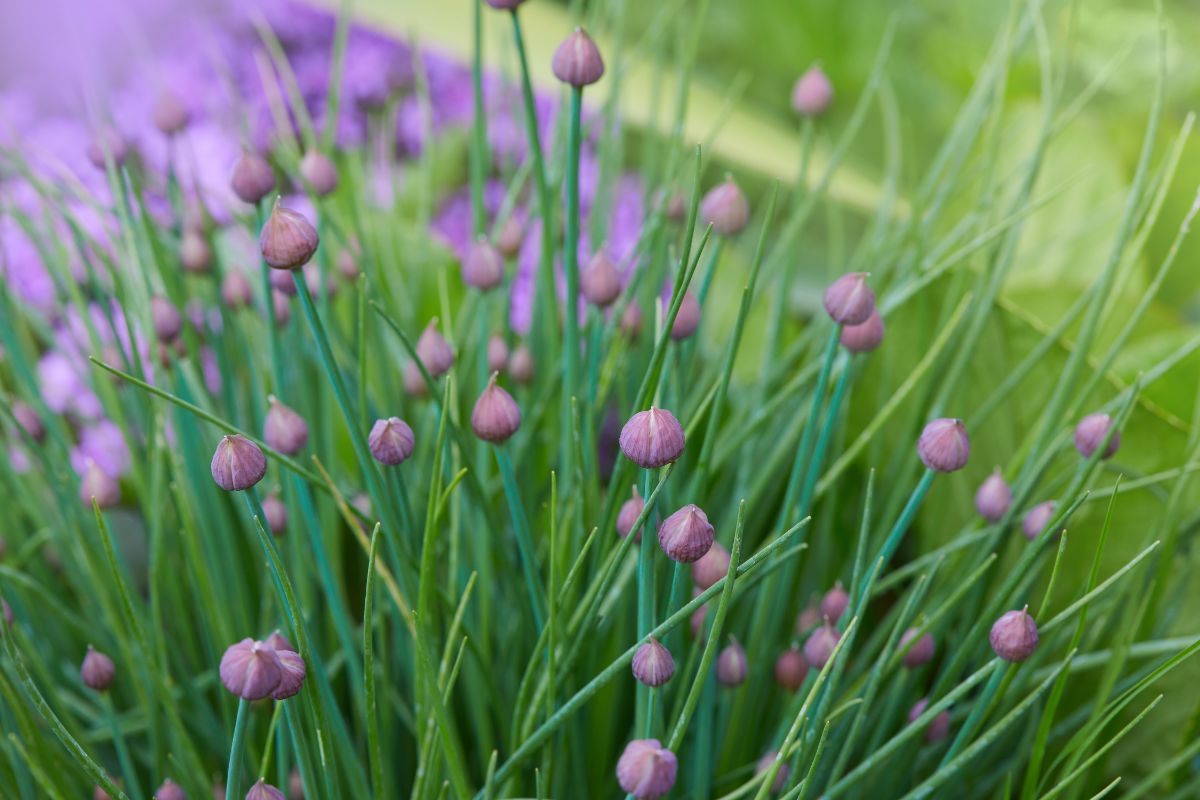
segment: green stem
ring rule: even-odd
[[[114,745],[123,774],[129,786],[129,793],[134,800],[139,800],[143,797],[140,785],[137,779],[137,774],[130,756],[124,735],[120,727],[115,709],[111,699],[108,695],[104,695],[102,701],[112,732]]]
[[[241,797],[239,784],[240,774],[240,764],[245,734],[247,712],[249,708],[249,701],[243,698],[239,702],[232,740],[227,770],[226,787],[226,800],[236,800]]]
[[[644,639],[653,623],[654,605],[653,574],[653,537],[650,532],[653,527],[649,522],[643,530],[640,544],[637,571],[637,630],[639,639]],[[651,721],[650,706],[651,702],[650,687],[638,682],[636,686],[635,730],[640,731],[644,737],[648,737]],[[650,496],[651,470],[643,470],[643,496]]]
[[[543,601],[537,587],[536,553],[532,541],[529,525],[521,500],[512,464],[506,451],[500,446],[494,446],[494,450],[502,478],[505,494],[509,505],[526,583],[532,610],[539,634],[543,628],[545,613],[543,609]]]
[[[563,388],[561,447],[561,463],[570,464],[572,419],[571,399],[578,388],[579,331],[578,326],[578,252],[579,230],[579,188],[581,143],[582,87],[572,87],[567,144],[566,202],[563,263],[566,288],[564,323],[564,344],[565,384]],[[567,487],[572,483],[569,469],[565,474]]]

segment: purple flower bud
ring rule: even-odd
[[[87,651],[81,665],[80,672],[83,683],[90,688],[99,692],[105,692],[112,684],[115,674],[114,663],[110,657],[88,645]]]
[[[646,469],[652,469],[672,463],[681,456],[685,445],[684,429],[670,411],[652,407],[648,410],[636,413],[626,422],[619,435],[619,447],[627,459]]]
[[[676,779],[677,765],[676,756],[656,739],[639,739],[628,742],[617,764],[616,773],[621,790],[639,800],[653,800],[668,793],[674,785]]]
[[[318,248],[319,242],[318,233],[311,223],[298,212],[282,207],[277,199],[271,214],[263,226],[260,235],[260,250],[264,260],[271,268],[291,270],[303,267],[311,258]]]
[[[661,522],[658,528],[658,539],[661,547],[668,557],[680,563],[692,563],[701,558],[711,547],[714,541],[715,531],[703,510],[693,504],[688,504],[679,509]]]
[[[677,341],[686,339],[693,335],[698,328],[701,318],[701,310],[698,300],[690,291],[685,291],[671,330],[671,338]]]
[[[931,634],[927,632],[914,641],[919,629],[909,627],[902,636],[899,645],[899,649],[905,652],[901,660],[906,667],[913,668],[921,666],[931,661],[935,653],[935,643]]]
[[[504,261],[501,253],[482,236],[470,244],[461,264],[461,272],[464,283],[482,291],[487,291],[500,285],[504,278]]]
[[[316,150],[309,150],[300,161],[299,168],[300,173],[305,182],[316,195],[323,197],[333,192],[338,184],[338,171],[332,160],[326,155]]]
[[[502,336],[498,335],[493,335],[488,338],[486,354],[488,366],[490,372],[500,372],[504,370],[508,362],[509,353],[507,344]]]
[[[860,324],[843,326],[840,335],[840,342],[849,351],[853,353],[864,353],[874,351],[881,344],[885,332],[884,325],[877,309],[873,308],[866,321]]]
[[[276,183],[275,174],[270,164],[262,156],[244,150],[234,167],[231,179],[231,187],[235,195],[244,202],[250,204],[257,204],[274,190]]]
[[[746,679],[748,672],[747,656],[744,649],[737,640],[731,638],[730,642],[718,655],[716,667],[717,681],[723,685],[731,687],[739,685]]]
[[[990,522],[996,522],[1003,518],[1011,505],[1013,497],[1011,489],[1003,478],[998,466],[993,472],[980,486],[975,495],[975,505],[978,512],[983,518]]]
[[[601,246],[593,255],[579,276],[581,292],[587,301],[601,308],[605,308],[612,304],[620,296],[622,289],[616,265],[608,255],[605,246]]]
[[[253,299],[253,290],[249,280],[241,270],[231,269],[226,274],[222,283],[221,292],[222,301],[230,308],[235,309],[249,306]]]
[[[218,486],[227,491],[239,491],[248,489],[258,483],[265,476],[266,466],[265,455],[256,444],[240,434],[225,435],[218,444],[211,462],[211,474]]]
[[[798,115],[812,117],[821,115],[826,111],[832,102],[834,93],[832,85],[828,77],[819,66],[814,65],[802,74],[797,80],[793,88],[791,98],[792,108]]]
[[[1046,529],[1055,513],[1057,506],[1056,501],[1046,501],[1031,508],[1025,515],[1022,522],[1022,529],[1025,536],[1030,540],[1034,540]]]
[[[187,794],[180,786],[168,778],[163,783],[154,793],[154,800],[187,800]]]
[[[361,273],[356,260],[355,255],[352,251],[347,249],[339,252],[336,261],[336,265],[339,273],[346,281],[353,282],[357,281]]]
[[[552,72],[562,82],[578,88],[596,83],[603,76],[605,67],[599,49],[595,43],[582,28],[577,28],[557,47],[552,60]]]
[[[963,468],[967,463],[970,449],[969,440],[964,424],[961,419],[940,418],[932,421],[926,425],[917,442],[918,455],[927,468],[940,472],[951,472]]]
[[[267,526],[271,533],[276,536],[282,536],[286,531],[288,520],[288,512],[285,504],[277,494],[273,493],[264,498],[262,502],[262,508]]]
[[[1007,611],[995,622],[990,631],[989,641],[994,652],[1003,660],[1011,662],[1023,662],[1036,650],[1038,643],[1038,630],[1035,622],[1026,609]]]
[[[828,287],[823,298],[823,305],[828,315],[837,323],[844,326],[860,325],[866,323],[875,307],[874,293],[867,284],[867,273],[857,272],[842,275]]]
[[[274,291],[292,298],[299,293],[296,284],[291,275],[290,271],[278,270],[271,270],[268,275],[268,280],[271,287]]]
[[[86,507],[91,507],[93,499],[100,508],[104,509],[116,506],[120,501],[121,494],[118,482],[89,458],[81,482],[79,494],[81,500]]]
[[[294,766],[289,774],[288,787],[290,800],[304,800],[304,786],[303,779],[298,769]]]
[[[278,652],[283,651],[289,651],[296,652],[296,648],[292,644],[288,638],[279,630],[275,630],[263,641]]]
[[[944,739],[949,731],[951,720],[949,712],[944,710],[934,716],[924,734],[926,742],[933,743]],[[910,710],[908,714],[908,721],[911,725],[924,713],[929,704],[928,698],[921,698]]]
[[[281,673],[279,682],[272,692],[271,697],[276,700],[282,700],[292,697],[300,691],[306,676],[306,665],[301,656],[296,652],[289,650],[276,650],[281,668]]]
[[[636,339],[640,335],[643,319],[643,313],[640,306],[637,302],[631,299],[627,304],[620,320],[620,329],[623,334],[632,339]]]
[[[295,455],[307,445],[309,432],[306,422],[296,411],[277,400],[273,395],[268,398],[269,409],[264,422],[263,439],[269,447],[285,455]]]
[[[266,783],[264,778],[260,778],[251,788],[246,795],[245,800],[286,800],[285,795],[277,788]]]
[[[372,456],[383,464],[391,466],[399,465],[409,458],[414,450],[414,435],[410,426],[400,418],[395,416],[384,419],[380,419],[375,422],[368,436],[368,443]]]
[[[494,9],[501,10],[514,10],[525,1],[523,0],[485,0],[486,4]]]
[[[514,214],[507,218],[495,237],[495,246],[504,258],[514,258],[518,255],[524,240],[525,233],[520,219]]]
[[[668,682],[675,672],[675,663],[669,650],[653,637],[640,646],[634,655],[631,666],[634,677],[643,684],[652,687],[658,687]]]
[[[849,604],[849,596],[839,580],[835,586],[828,590],[822,598],[819,606],[820,617],[831,623],[836,623],[845,612]]]
[[[708,604],[704,603],[693,611],[689,619],[689,624],[693,639],[700,640],[703,634],[705,621],[708,609]],[[700,592],[697,588],[696,595]]]
[[[283,674],[283,667],[276,650],[266,643],[247,638],[228,647],[221,660],[219,668],[219,676],[226,689],[236,696],[249,700],[259,700],[270,696],[279,685]]]
[[[618,513],[616,524],[618,534],[623,538],[629,536],[644,508],[644,501],[639,494],[636,485],[633,485],[631,498],[623,503]],[[636,541],[640,542],[642,530],[640,526],[635,533]]]
[[[668,196],[665,206],[665,214],[668,219],[675,222],[681,222],[685,219],[688,212],[687,198],[682,192],[673,192]]]
[[[1113,421],[1109,415],[1098,411],[1085,417],[1078,424],[1074,433],[1074,442],[1077,450],[1085,458],[1089,458],[1102,446],[1111,429],[1112,434],[1101,456],[1102,460],[1110,458],[1116,453],[1119,446],[1120,435],[1119,431],[1114,430]]]
[[[277,327],[281,329],[286,327],[290,319],[290,306],[288,296],[272,289],[271,296],[272,307]]]
[[[718,542],[714,542],[707,552],[699,559],[692,563],[692,575],[694,583],[701,589],[707,589],[726,576],[731,562],[731,553]]]
[[[744,194],[734,181],[731,175],[727,174],[725,180],[709,191],[702,199],[699,210],[701,220],[706,224],[711,224],[715,233],[728,237],[736,235],[746,226],[749,215],[748,203]]]
[[[156,128],[165,135],[173,136],[183,131],[190,122],[190,113],[178,96],[171,92],[165,91],[157,98],[152,110],[152,119]]]
[[[796,621],[795,630],[797,634],[804,634],[810,631],[818,625],[822,623],[822,615],[820,611],[819,605],[810,604],[803,609],[798,615]]]
[[[118,131],[110,127],[105,127],[99,132],[86,148],[87,157],[94,167],[100,170],[106,170],[106,151],[112,158],[115,167],[121,167],[127,159],[129,150],[127,141]]]
[[[513,379],[524,386],[532,382],[534,374],[534,365],[532,353],[526,345],[521,343],[513,352],[509,359],[508,370]]]
[[[432,377],[438,377],[450,370],[454,362],[454,354],[450,345],[437,329],[437,319],[433,317],[418,340],[416,347],[417,354],[423,364]]]
[[[521,422],[521,412],[512,396],[497,384],[497,375],[493,373],[487,386],[478,398],[471,417],[472,428],[478,437],[487,441],[498,444],[508,440],[518,429]]]
[[[210,268],[212,260],[211,249],[206,238],[200,233],[193,231],[185,231],[181,239],[180,250],[180,262],[184,271],[191,274],[206,274]]]
[[[428,396],[428,387],[417,363],[413,361],[410,361],[405,364],[403,372],[403,382],[405,390],[409,395],[415,398],[422,398]]]
[[[803,685],[809,669],[808,664],[800,650],[793,646],[780,654],[776,661],[774,669],[775,678],[780,687],[789,692],[795,692]]]
[[[163,342],[171,342],[178,336],[182,329],[183,321],[180,312],[167,298],[156,296],[150,299],[151,318],[156,337]]]
[[[11,411],[17,422],[30,438],[37,442],[42,442],[45,437],[45,429],[37,412],[30,406],[24,403],[16,401],[11,404]]]
[[[805,657],[810,666],[815,669],[822,669],[828,661],[841,637],[841,633],[830,624],[826,623],[815,630],[806,641],[803,648]]]
[[[785,762],[781,762],[780,767],[771,786],[771,792],[781,792],[786,785],[790,774],[790,770],[789,765]],[[768,771],[774,764],[778,757],[778,750],[770,750],[763,755],[757,763],[755,770],[755,775],[759,775]]]

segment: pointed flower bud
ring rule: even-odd
[[[262,227],[259,243],[261,253],[265,262],[274,269],[294,270],[303,267],[311,258],[318,248],[319,240],[317,231],[305,217],[296,211],[282,207],[277,198],[270,216]]]
[[[271,697],[276,700],[282,700],[292,697],[300,691],[306,676],[306,665],[301,656],[296,652],[289,650],[276,650],[281,668],[280,680],[272,692]]]
[[[658,539],[661,547],[668,557],[680,563],[692,563],[704,556],[713,545],[715,532],[704,511],[693,504],[688,504],[679,509],[661,522],[658,529]]]
[[[746,679],[748,672],[747,656],[744,649],[737,640],[731,637],[731,641],[718,655],[716,667],[717,681],[723,685],[731,687],[739,685]]]
[[[903,664],[907,667],[914,668],[921,666],[931,661],[935,653],[935,643],[931,634],[927,632],[917,638],[918,628],[908,628],[902,636],[899,645],[899,649],[904,652],[902,659]]]
[[[271,295],[272,308],[277,328],[282,329],[287,326],[291,316],[289,300],[288,296],[273,289]]]
[[[822,598],[819,607],[820,617],[832,623],[836,623],[846,611],[850,598],[839,580],[835,586],[828,590]]]
[[[790,774],[790,770],[789,766],[786,762],[782,762],[774,780],[771,786],[771,791],[777,793],[783,790],[786,785]],[[770,750],[764,754],[756,764],[755,775],[759,775],[771,769],[778,757],[778,751],[774,750]]]
[[[792,90],[791,101],[793,110],[800,116],[814,117],[825,113],[832,101],[834,93],[832,85],[827,75],[818,65],[813,65],[798,78]]]
[[[528,346],[523,343],[514,349],[508,363],[508,370],[510,374],[519,384],[527,385],[532,382],[534,375],[534,363],[532,354]]]
[[[187,800],[187,794],[180,786],[168,778],[163,783],[154,793],[154,800]]]
[[[620,279],[616,265],[608,255],[605,246],[601,246],[592,256],[585,268],[581,272],[579,278],[581,292],[587,301],[601,308],[605,308],[612,304],[620,296],[622,289]]]
[[[493,373],[487,386],[478,398],[471,417],[472,428],[478,437],[493,443],[502,443],[512,436],[519,428],[521,421],[521,412],[515,401],[509,393],[497,384],[497,374]]]
[[[925,741],[931,743],[937,742],[945,738],[949,731],[951,720],[949,712],[944,710],[935,715],[929,723],[924,735]],[[909,724],[915,723],[927,709],[929,702],[927,698],[921,698],[910,710],[907,717]]]
[[[220,662],[219,676],[226,689],[236,696],[249,700],[259,700],[271,696],[280,683],[284,669],[276,650],[266,643],[247,638],[227,648]]]
[[[669,410],[652,407],[648,410],[636,413],[626,422],[619,435],[619,447],[627,459],[646,469],[652,469],[672,463],[682,455],[685,443],[683,427]]]
[[[157,98],[152,110],[152,117],[155,127],[165,135],[170,136],[176,135],[184,130],[190,122],[190,113],[179,97],[172,92],[166,90]]]
[[[865,323],[875,309],[875,300],[874,293],[867,284],[867,273],[856,272],[842,275],[828,287],[823,298],[823,305],[828,315],[837,323],[843,325],[859,325]]]
[[[464,283],[482,291],[487,291],[500,285],[504,278],[504,260],[499,251],[482,236],[472,242],[462,260],[461,272]]]
[[[86,507],[91,508],[93,499],[102,510],[116,506],[120,501],[121,494],[118,482],[89,458],[81,481],[79,495],[81,500]]]
[[[843,326],[840,335],[840,342],[847,350],[853,353],[864,353],[874,351],[881,344],[885,332],[884,325],[877,309],[873,309],[865,322],[859,324]]]
[[[278,494],[273,493],[262,499],[262,508],[267,526],[273,535],[280,536],[286,532],[288,521],[288,514],[286,506]]]
[[[694,583],[702,590],[707,589],[726,576],[731,562],[731,553],[718,542],[714,542],[707,552],[699,559],[692,563],[692,575]]]
[[[413,430],[406,422],[398,417],[393,416],[385,419],[380,419],[375,422],[368,436],[368,445],[373,457],[382,464],[393,466],[401,464],[413,454],[415,444]]]
[[[405,364],[403,371],[403,382],[405,390],[409,395],[415,398],[422,398],[428,396],[428,387],[417,363],[413,361],[410,361]]]
[[[998,522],[1007,514],[1013,498],[1012,490],[1004,481],[1004,477],[1000,472],[1000,468],[996,467],[983,483],[979,484],[979,488],[975,493],[975,508],[979,515],[989,522]]]
[[[671,330],[671,339],[678,341],[685,340],[693,335],[699,326],[701,319],[701,308],[697,299],[690,291],[685,291]]]
[[[826,623],[814,631],[806,641],[803,649],[806,660],[812,669],[822,669],[828,661],[841,637],[841,633],[830,624]]]
[[[509,353],[507,344],[502,336],[498,335],[492,335],[488,340],[486,353],[489,371],[492,372],[501,372],[506,368],[509,357]]]
[[[37,412],[30,406],[22,402],[17,401],[12,403],[11,408],[12,413],[17,422],[29,437],[36,442],[42,442],[45,437],[45,429]]]
[[[182,316],[176,307],[167,298],[156,296],[150,299],[151,318],[156,337],[163,342],[171,342],[178,336],[182,329],[183,322]]]
[[[939,418],[927,424],[919,438],[917,446],[919,457],[928,469],[940,472],[951,472],[963,468],[967,463],[970,450],[969,439],[963,423],[961,419]]]
[[[184,271],[191,274],[206,274],[210,268],[212,260],[211,248],[203,234],[192,231],[185,231],[181,239],[180,248],[180,262]]]
[[[774,669],[775,678],[780,687],[789,692],[795,692],[803,685],[809,669],[808,664],[800,650],[793,646],[780,654],[776,661]]]
[[[1011,662],[1022,662],[1031,656],[1038,646],[1038,630],[1035,622],[1026,609],[1007,611],[995,622],[990,631],[989,641],[994,652],[1003,660]]]
[[[562,82],[578,88],[596,83],[603,76],[605,67],[599,50],[596,44],[582,28],[576,28],[558,47],[553,56],[552,63],[552,72]]]
[[[263,439],[269,447],[285,455],[294,455],[304,448],[308,442],[309,432],[306,422],[298,413],[273,396],[268,397],[269,409],[265,419]]]
[[[504,258],[515,258],[519,252],[524,239],[524,230],[520,220],[516,215],[510,215],[500,229],[495,238],[495,246]]]
[[[631,666],[634,677],[643,684],[652,687],[658,687],[668,682],[675,672],[675,665],[673,657],[667,648],[654,638],[650,638],[648,642],[642,644],[634,654]]]
[[[227,491],[241,491],[256,485],[265,476],[266,466],[265,455],[256,444],[240,434],[225,435],[218,444],[211,462],[211,474],[218,486]]]
[[[323,197],[333,192],[338,184],[338,171],[332,160],[326,155],[316,150],[309,150],[300,161],[299,168],[300,173],[304,180],[316,195]]]
[[[1111,437],[1101,456],[1102,460],[1110,458],[1117,452],[1120,441],[1120,433],[1114,429],[1113,421],[1109,415],[1101,412],[1097,412],[1084,417],[1078,424],[1074,433],[1074,441],[1076,449],[1085,458],[1090,458],[1101,446],[1112,430]]]
[[[264,778],[260,778],[251,788],[246,795],[245,800],[286,800],[285,796],[282,791],[277,788],[266,783]]]
[[[706,224],[711,224],[715,233],[728,237],[736,235],[746,226],[749,215],[749,209],[746,197],[731,176],[727,174],[724,181],[709,191],[702,199],[699,210],[701,220]]]
[[[677,757],[656,739],[639,739],[628,742],[617,764],[616,773],[621,790],[639,800],[653,800],[667,794],[675,784],[677,768]]]
[[[437,377],[449,371],[454,362],[454,354],[450,345],[437,329],[437,319],[433,317],[418,340],[416,347],[417,354],[423,364],[432,377]]]
[[[115,675],[115,667],[110,657],[88,645],[87,651],[81,665],[80,672],[83,683],[90,688],[99,692],[105,692],[112,683]]]
[[[277,651],[296,651],[296,649],[285,635],[280,630],[275,630],[263,641]]]
[[[248,307],[253,299],[253,289],[249,280],[241,270],[232,269],[226,273],[223,280],[221,290],[222,301],[232,309]]]
[[[275,174],[270,164],[262,157],[252,152],[244,151],[239,158],[234,167],[231,179],[231,187],[235,195],[244,202],[250,204],[257,204],[274,190],[276,183]]]
[[[639,494],[636,485],[633,485],[631,498],[623,503],[618,513],[616,524],[618,534],[623,538],[629,536],[644,508],[644,501]],[[641,527],[636,530],[636,541],[641,542]]]
[[[1046,529],[1054,515],[1058,505],[1053,501],[1046,501],[1031,508],[1025,515],[1022,522],[1022,530],[1027,539],[1034,540]]]

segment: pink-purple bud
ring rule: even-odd
[[[789,765],[785,761],[780,763],[779,769],[771,786],[771,791],[777,793],[783,790],[787,783],[790,773]],[[770,770],[778,758],[778,751],[774,750],[770,750],[761,757],[756,766],[755,771],[755,775],[760,775]]]
[[[631,498],[623,503],[618,513],[616,524],[618,534],[623,538],[629,536],[644,508],[644,501],[639,494],[636,485],[633,485]],[[641,527],[636,530],[636,541],[641,542]]]
[[[299,293],[296,284],[291,275],[290,271],[278,270],[270,270],[268,276],[268,280],[271,287],[274,291],[292,298]]]
[[[91,508],[93,499],[101,509],[115,507],[120,501],[120,489],[118,481],[101,468],[89,458],[81,480],[79,495],[81,500],[85,506]]]
[[[849,351],[853,353],[864,353],[873,351],[878,348],[882,341],[885,333],[884,325],[877,309],[873,309],[865,322],[859,324],[843,326],[840,335],[840,342]]]
[[[283,668],[276,650],[266,643],[247,638],[228,647],[221,660],[219,668],[219,676],[226,689],[235,695],[247,700],[259,700],[270,696],[280,684]]]
[[[499,10],[514,10],[525,1],[523,0],[484,0],[491,8]]]
[[[251,788],[246,795],[245,800],[286,800],[285,796],[282,791],[277,788],[266,783],[264,778],[260,778]]]
[[[860,272],[843,274],[827,288],[823,298],[823,305],[828,315],[837,323],[844,326],[860,325],[866,323],[875,307],[875,297],[866,280],[868,274]]]
[[[288,638],[280,630],[274,630],[264,641],[278,652],[281,651],[291,651],[295,652],[296,648],[292,644]]]
[[[495,246],[504,258],[513,258],[518,255],[524,239],[524,230],[520,220],[514,215],[510,215],[500,229],[495,238]]]
[[[697,299],[690,291],[685,291],[671,330],[671,338],[677,341],[686,339],[693,335],[699,326],[701,318],[701,308]]]
[[[658,538],[661,548],[670,559],[682,563],[693,563],[706,554],[714,543],[715,531],[703,510],[693,504],[688,504],[679,509],[661,522],[658,529]]]
[[[253,289],[249,280],[241,270],[232,269],[226,273],[222,283],[221,292],[222,301],[230,308],[236,309],[240,307],[248,307],[253,299]]]
[[[600,52],[596,44],[582,28],[577,28],[557,47],[552,60],[552,70],[556,78],[565,83],[578,88],[596,83],[603,76],[605,68]]]
[[[596,306],[605,308],[614,303],[621,294],[622,288],[616,264],[608,255],[605,247],[601,246],[592,256],[588,263],[580,273],[580,290],[586,300]]]
[[[12,413],[17,422],[27,435],[36,442],[42,442],[45,437],[45,429],[37,412],[30,405],[17,401],[12,403],[11,408]]]
[[[949,731],[951,720],[949,712],[944,710],[935,715],[933,719],[929,722],[924,735],[926,742],[934,743],[945,738]],[[921,698],[910,710],[907,717],[910,724],[915,723],[927,709],[929,702],[927,698]]]
[[[616,768],[617,779],[622,791],[640,800],[653,800],[667,794],[675,784],[677,765],[676,756],[656,739],[637,739],[629,742],[621,755]]]
[[[256,444],[240,434],[225,435],[216,448],[210,466],[212,476],[217,485],[227,491],[240,491],[248,489],[256,484],[264,477],[266,469],[266,457]]]
[[[300,691],[306,676],[306,666],[301,656],[296,652],[289,650],[276,650],[281,669],[280,679],[270,696],[276,700],[282,700],[292,697]]]
[[[291,314],[289,300],[288,296],[275,290],[271,290],[271,297],[272,308],[275,320],[276,326],[281,329],[287,326]]]
[[[409,395],[415,398],[422,398],[428,396],[428,387],[418,365],[415,361],[410,361],[405,364],[403,371],[403,382],[405,390]]]
[[[694,583],[701,589],[707,589],[726,576],[731,562],[731,553],[718,542],[714,542],[707,552],[699,559],[692,563],[692,575]]]
[[[652,407],[648,410],[636,413],[624,424],[619,436],[619,447],[627,459],[646,469],[652,469],[672,463],[682,455],[685,444],[684,430],[671,411]]]
[[[113,160],[114,166],[121,167],[128,157],[129,149],[126,139],[116,130],[110,127],[106,127],[97,133],[86,149],[86,155],[93,166],[100,170],[106,169],[106,152]]]
[[[1012,490],[1005,481],[998,466],[993,472],[980,486],[975,495],[975,505],[978,512],[984,519],[990,522],[997,522],[1004,517],[1011,505],[1013,498]]]
[[[832,85],[827,75],[817,64],[807,70],[797,79],[792,91],[791,100],[792,108],[798,115],[811,117],[823,114],[828,108],[832,102],[834,93]]]
[[[1108,414],[1097,412],[1084,417],[1078,424],[1074,433],[1074,441],[1076,449],[1085,458],[1090,458],[1101,446],[1112,431],[1107,445],[1104,449],[1101,458],[1106,459],[1111,458],[1117,451],[1120,441],[1120,433],[1114,429],[1113,422]]]
[[[429,323],[419,338],[416,347],[417,354],[423,364],[432,377],[437,377],[449,371],[454,362],[454,354],[450,345],[437,329],[437,319],[433,318]]]
[[[275,175],[271,166],[263,157],[245,150],[235,164],[231,178],[231,187],[235,195],[244,202],[250,204],[257,204],[274,190],[276,183]]]
[[[513,352],[509,359],[508,370],[513,379],[524,386],[532,382],[534,375],[534,363],[532,353],[523,342]]]
[[[506,369],[509,357],[509,352],[507,344],[502,336],[495,334],[490,336],[487,343],[486,354],[489,372],[500,372]]]
[[[319,245],[318,233],[311,223],[298,212],[282,207],[277,200],[268,219],[262,227],[259,243],[261,253],[265,262],[274,269],[294,270],[303,267],[312,257]]]
[[[620,320],[620,329],[623,334],[632,339],[636,339],[640,334],[642,328],[643,318],[643,313],[636,301],[631,299],[627,304]]]
[[[706,224],[711,224],[717,234],[728,237],[736,235],[746,226],[749,216],[749,209],[746,197],[731,176],[727,174],[725,180],[707,192],[701,201],[699,212],[701,220]]]
[[[498,250],[482,236],[472,242],[462,260],[461,271],[463,281],[469,286],[485,292],[500,285],[504,278],[504,259]]]
[[[150,299],[150,308],[153,327],[156,337],[163,342],[172,342],[182,330],[183,322],[182,316],[178,310],[167,298],[156,296]]]
[[[830,659],[841,637],[841,633],[830,624],[826,623],[815,630],[806,641],[803,649],[806,660],[813,669],[822,669]]]
[[[190,113],[179,97],[172,92],[164,91],[156,100],[152,109],[152,119],[156,128],[165,135],[173,136],[183,131],[190,122]]]
[[[521,424],[521,412],[513,397],[504,389],[497,384],[497,376],[494,372],[487,385],[478,399],[472,413],[471,420],[472,428],[478,437],[492,443],[502,443],[515,434]]]
[[[903,653],[902,662],[906,667],[915,668],[924,665],[933,659],[935,652],[935,643],[931,633],[926,632],[917,639],[918,629],[909,627],[902,636],[898,647]]]
[[[1054,515],[1057,508],[1056,501],[1046,501],[1031,508],[1025,515],[1022,522],[1022,530],[1027,539],[1034,540],[1046,529]]]
[[[183,233],[180,245],[180,262],[184,271],[191,274],[203,274],[208,272],[212,262],[212,253],[208,242],[203,234],[190,230]]]
[[[673,657],[667,648],[654,638],[650,638],[648,642],[641,645],[635,653],[631,665],[632,672],[635,678],[643,684],[652,687],[658,687],[668,682],[675,672],[675,665]]]
[[[110,657],[88,645],[87,651],[81,665],[80,672],[82,682],[91,689],[100,692],[106,691],[112,683],[115,675],[114,663]]]
[[[839,580],[835,586],[828,590],[821,599],[819,608],[820,617],[831,623],[836,623],[848,608],[850,597]]]
[[[368,436],[368,446],[373,457],[382,464],[393,466],[401,464],[413,454],[415,444],[414,435],[410,426],[401,418],[393,416],[385,419],[380,419],[375,422]]]
[[[316,195],[323,197],[333,192],[338,184],[338,171],[332,160],[326,155],[316,150],[309,150],[302,158],[299,165],[299,171],[304,180]]]
[[[304,800],[304,784],[302,776],[297,768],[294,766],[289,774],[288,787],[290,800]]]
[[[748,665],[745,651],[741,644],[735,639],[731,639],[730,643],[719,653],[716,666],[716,674],[718,682],[725,686],[733,687],[741,684],[746,679],[748,672]]]
[[[951,472],[963,468],[967,463],[970,450],[969,439],[964,425],[961,419],[941,418],[932,421],[926,425],[919,438],[917,445],[918,455],[927,468],[940,472]]]
[[[790,647],[779,655],[776,661],[774,669],[775,678],[780,687],[789,692],[795,692],[803,685],[808,673],[808,664],[800,650],[796,647]]]
[[[187,800],[187,794],[180,786],[168,778],[155,791],[153,796],[155,800]]]
[[[1008,662],[1022,662],[1031,656],[1038,646],[1038,630],[1035,622],[1026,609],[1005,612],[993,625],[988,636],[991,647],[998,657]]]
[[[803,609],[798,615],[796,621],[795,630],[797,634],[805,634],[817,626],[822,623],[822,615],[820,611],[819,605],[810,604]]]
[[[309,436],[308,426],[304,420],[296,411],[277,400],[273,395],[268,398],[269,409],[265,419],[263,439],[269,447],[285,455],[295,455],[306,446]]]
[[[267,527],[274,536],[282,536],[286,531],[288,520],[288,514],[286,506],[278,494],[273,493],[262,499],[262,507]]]

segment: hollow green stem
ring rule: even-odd
[[[231,744],[227,770],[226,787],[226,800],[235,800],[241,797],[240,788],[240,765],[245,735],[247,713],[249,708],[249,702],[242,697],[239,702]]]
[[[566,295],[564,314],[564,355],[565,375],[562,403],[561,462],[564,466],[571,461],[572,398],[578,389],[579,354],[578,329],[578,250],[580,215],[579,189],[581,142],[582,87],[572,87],[567,144],[566,199],[566,217],[564,223],[564,242],[563,269],[565,277]],[[566,486],[570,486],[570,470],[565,470]]]
[[[511,460],[502,446],[494,446],[494,450],[502,478],[505,493],[512,517],[514,531],[521,557],[522,567],[530,599],[532,611],[539,633],[542,629],[545,616],[542,598],[537,588],[537,578],[536,555],[533,545],[528,521],[521,500]]]

